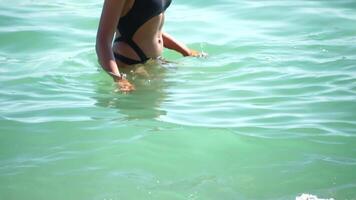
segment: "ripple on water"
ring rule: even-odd
[[[213,0],[175,1],[167,11],[165,30],[194,49],[205,51],[210,55],[206,58],[184,58],[168,49],[163,56],[175,62],[167,65],[143,67],[152,76],[145,78],[127,72],[138,90],[130,94],[118,93],[117,87],[98,65],[94,46],[97,26],[103,1],[92,0],[81,2],[74,0],[35,1],[31,0],[2,0],[0,8],[0,196],[6,193],[4,198],[37,199],[46,196],[56,199],[63,199],[63,193],[75,199],[193,199],[293,199],[303,192],[341,199],[350,199],[355,196],[355,173],[356,87],[355,4],[353,0],[335,1],[259,1]]]

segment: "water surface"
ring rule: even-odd
[[[103,1],[65,1],[0,0],[0,199],[102,200],[107,199],[209,199],[213,200],[260,199],[293,199],[303,193],[311,193],[321,198],[356,199],[356,44],[356,4],[353,0],[321,1],[302,0],[298,1],[216,0],[175,1],[167,11],[165,30],[192,48],[209,53],[209,58],[183,58],[176,53],[168,50],[164,52],[164,58],[175,62],[170,64],[147,66],[150,78],[129,75],[138,89],[132,94],[122,94],[98,65],[94,47],[96,31]]]

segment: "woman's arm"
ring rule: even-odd
[[[124,4],[125,0],[105,0],[104,3],[100,20],[96,40],[96,50],[99,61],[103,69],[107,71],[108,73],[119,74],[119,72],[112,50],[112,42],[115,32]]]
[[[125,0],[105,0],[104,3],[98,29],[96,40],[96,51],[98,58],[99,62],[103,69],[111,75],[115,81],[117,81],[119,85],[121,91],[129,91],[134,90],[134,86],[130,84],[127,80],[122,78],[115,60],[112,49],[112,42],[119,19],[125,3]]]
[[[170,35],[164,32],[163,31],[162,35],[164,47],[174,50],[180,53],[184,56],[199,56],[200,54],[200,53],[194,50],[190,49],[184,44],[180,42],[175,39]]]

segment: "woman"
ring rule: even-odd
[[[186,47],[184,44],[180,43],[166,33],[162,32],[162,28],[164,21],[164,12],[170,4],[172,0],[105,0],[99,25],[96,43],[96,49],[99,61],[101,65],[114,79],[118,84],[121,91],[128,92],[134,90],[134,86],[121,75],[119,68],[146,62],[148,60],[158,58],[161,54],[164,47],[175,50],[185,56],[198,56],[199,53]],[[111,44],[115,34],[114,44]]]

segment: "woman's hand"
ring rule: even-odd
[[[116,79],[116,82],[118,86],[120,91],[123,92],[131,92],[135,90],[135,86],[128,81],[128,80],[124,78],[119,78],[121,79]]]
[[[198,57],[200,57],[201,53],[198,51],[191,49],[190,48],[189,56]]]
[[[164,32],[163,31],[162,35],[164,47],[174,50],[180,53],[184,56],[203,57],[207,57],[207,53],[203,52],[201,52],[191,49],[188,48],[185,44],[178,41],[168,34]]]
[[[196,57],[207,57],[207,53],[203,52],[195,51],[197,50],[190,49],[189,52],[189,56]]]

